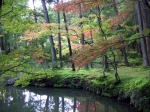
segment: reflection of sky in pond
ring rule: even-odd
[[[27,90],[26,90],[21,94],[24,96],[25,96],[24,102],[26,103],[25,105],[26,107],[30,106],[28,104],[28,102],[32,101],[30,100],[37,102],[35,101],[40,101],[39,105],[41,106],[36,107],[39,109],[35,109],[36,111],[37,112],[42,108],[45,108],[47,97],[47,95],[40,95],[33,93],[35,92],[30,92]],[[74,104],[73,99],[74,98],[66,98],[65,96],[64,101],[64,105],[65,103],[64,108],[67,112],[73,112],[73,108],[72,108]],[[53,96],[49,96],[49,107],[52,111],[54,108],[55,104]],[[62,103],[62,99],[63,98],[59,97],[59,110],[60,112],[64,111],[62,109],[62,105],[63,101]],[[75,111],[78,112],[80,111]],[[32,104],[34,104],[33,102]]]
[[[60,89],[44,88],[38,88],[32,87],[28,89],[20,89],[13,87],[6,90],[11,93],[10,94],[9,98],[7,99],[0,100],[0,112],[136,112],[134,109],[129,106],[123,104],[123,105],[117,102],[118,101],[113,101],[109,99],[104,98],[91,93],[83,90]]]

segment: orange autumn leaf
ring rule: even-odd
[[[37,60],[38,63],[42,63],[43,61],[43,60],[40,56]]]

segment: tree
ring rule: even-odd
[[[51,48],[52,62],[52,67],[55,68],[56,66],[56,52],[54,46],[53,38],[52,35],[47,36],[49,37],[49,41],[51,46],[50,48]],[[50,22],[47,9],[46,5],[45,0],[41,0],[43,8],[44,14],[45,19],[46,23],[50,23]]]
[[[127,66],[129,66],[128,59],[127,60],[126,50],[124,46],[121,50],[122,50],[122,52],[124,59],[124,64]],[[113,5],[115,12],[116,17],[118,14],[118,10],[116,2],[116,0],[111,0],[113,1]]]
[[[140,1],[137,1],[136,7],[138,20],[139,27],[140,39],[142,52],[143,58],[143,62],[145,67],[148,67],[149,66],[147,54],[146,50],[146,46],[145,39],[142,34],[143,29],[143,25],[141,24],[143,24],[142,20],[141,9]]]
[[[30,21],[27,16],[28,16],[29,13],[28,12],[29,10],[25,7],[26,3],[25,1],[21,1],[17,2],[16,0],[5,0],[5,5],[2,6],[0,17],[0,24],[1,36],[2,38],[0,39],[1,41],[1,49],[5,54],[10,52],[11,51],[13,50],[11,49],[15,49],[17,45],[14,45],[18,43],[16,43],[16,39],[17,41],[19,40],[19,36],[26,28],[27,22],[30,23],[31,23],[31,19]]]
[[[102,36],[103,40],[107,40],[106,34],[105,33],[103,29],[102,30],[101,17],[101,13],[99,5],[98,7],[97,5],[96,10],[99,12],[96,14],[97,18],[99,30],[99,34],[101,32],[103,36],[103,38]],[[105,55],[102,56],[103,72],[103,77],[105,77],[105,69],[108,69],[108,65],[107,56]]]
[[[106,2],[104,1],[94,1],[92,2],[87,0],[83,1],[72,0],[72,1],[62,3],[64,2],[61,2],[56,5],[56,11],[60,11],[61,10],[62,12],[66,12],[77,13],[75,12],[79,13],[79,17],[82,18],[82,12],[83,12],[90,9],[90,8],[98,6],[96,7],[98,7],[104,4]],[[81,44],[84,45],[84,41],[85,41],[84,37],[84,33],[82,31],[82,23],[83,25],[82,21],[80,24],[81,30]],[[106,57],[102,59],[106,61],[104,61],[105,63],[104,67],[105,66],[107,69],[107,63],[106,65],[107,61]]]
[[[68,44],[69,52],[69,53],[72,58],[72,53],[71,42],[70,41],[68,28],[67,23],[66,14],[64,12],[63,15],[65,25],[66,35]],[[71,58],[71,63],[72,71],[75,71],[75,64],[73,60]]]
[[[59,45],[58,43],[59,47],[59,55],[60,67],[63,67],[62,60],[62,53],[61,40],[61,35],[59,31],[58,36],[58,41]],[[58,24],[58,30],[60,30],[60,12],[57,12]],[[60,0],[57,0],[57,4],[59,1]]]
[[[113,67],[115,71],[115,75],[116,81],[117,83],[121,81],[120,80],[119,76],[117,72],[117,65],[116,58],[114,54],[114,50],[119,51],[117,50],[124,46],[120,40],[120,38],[115,36],[113,36],[111,37],[107,40],[102,40],[104,39],[98,40],[92,45],[94,46],[87,46],[89,45],[83,46],[85,47],[81,49],[77,49],[79,50],[75,52],[77,53],[73,55],[73,59],[75,60],[75,64],[78,69],[79,69],[84,66],[88,63],[89,63],[95,59],[100,55],[102,55],[102,56],[107,54],[110,50],[113,55]]]
[[[2,53],[6,54],[7,52],[6,39],[4,35],[4,29],[2,24],[0,30],[1,30],[0,33],[1,34],[0,43],[1,53],[0,54],[4,54]]]
[[[150,8],[149,10],[147,5],[149,5],[147,3],[149,2],[147,0],[143,0],[143,2],[140,2],[140,7],[141,5],[140,9],[141,7],[141,15],[143,26],[143,31],[146,30],[150,29],[150,25],[148,24],[150,24],[149,19],[150,21],[149,17],[150,19]],[[150,35],[146,35],[146,46],[148,61],[148,66],[150,66]]]
[[[35,5],[35,0],[33,0],[33,11],[34,19],[35,23],[38,23],[37,15]],[[46,59],[42,59],[41,64],[44,60],[44,62],[46,66],[46,68],[50,68],[48,62],[48,60]],[[42,41],[40,41],[40,44],[43,50],[45,49],[44,42]],[[43,57],[39,57],[39,59],[41,58]],[[38,39],[34,40],[37,41],[37,40]],[[38,47],[37,44],[36,46]],[[36,41],[36,43],[37,43],[37,42]]]

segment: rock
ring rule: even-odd
[[[12,78],[8,80],[7,81],[7,86],[12,86],[15,82],[15,81],[19,79],[18,77],[14,77],[16,78]]]

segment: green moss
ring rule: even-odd
[[[49,82],[49,81],[53,83],[58,83],[62,81],[64,85],[68,82],[69,84],[69,81],[72,85],[76,85],[78,86],[82,84],[81,80],[85,80],[88,82],[93,84],[93,86],[99,87],[103,88],[103,87],[120,89],[121,88],[122,90],[127,92],[133,89],[139,89],[146,85],[150,84],[150,79],[148,75],[149,74],[149,70],[138,67],[120,67],[122,68],[118,68],[118,72],[121,79],[121,83],[118,85],[114,85],[115,80],[114,73],[112,70],[106,72],[106,78],[104,78],[102,77],[102,73],[100,70],[96,69],[82,69],[78,71],[71,71],[71,69],[65,68],[61,69],[57,69],[53,70],[52,69],[44,71],[38,72],[36,73],[38,74],[25,74],[21,75],[20,80],[16,81],[15,85],[21,85],[25,86],[29,85],[31,81],[40,82],[40,81],[43,83],[42,79],[43,80]],[[74,82],[75,80],[79,80],[79,82]]]

